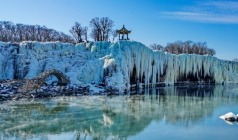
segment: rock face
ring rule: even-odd
[[[110,87],[104,87],[95,85],[92,90],[91,88],[90,90],[90,86],[81,86],[72,84],[64,85],[40,85],[35,81],[33,81],[37,79],[29,79],[25,80],[8,80],[0,81],[0,102],[8,100],[13,100],[35,98],[53,97],[60,96],[72,96],[93,95],[116,95],[123,94],[114,89]]]
[[[79,85],[83,85],[93,83],[98,84],[102,83],[107,86],[113,87],[121,91],[128,90],[133,86],[140,88],[147,86],[152,87],[162,83],[166,85],[180,83],[178,82],[213,83],[238,83],[238,62],[220,60],[214,57],[208,56],[182,54],[180,55],[175,55],[158,51],[154,51],[139,42],[129,41],[120,41],[115,43],[103,42],[97,42],[85,43],[74,45],[65,43],[55,42],[40,43],[38,42],[23,42],[19,44],[15,44],[0,42],[0,80],[11,79],[25,79],[32,78],[49,69],[56,69],[62,72],[70,78],[71,83]]]

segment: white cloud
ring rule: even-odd
[[[164,15],[165,15],[170,18],[174,18],[183,20],[187,20],[199,22],[220,23],[227,23],[238,24],[238,2],[229,1],[227,2],[223,1],[213,2],[209,1],[211,2],[202,3],[198,3],[193,6],[186,6],[176,11],[165,11],[161,13]]]

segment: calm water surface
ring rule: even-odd
[[[59,97],[50,99],[26,101],[9,101],[4,103],[0,103],[0,140],[11,139],[43,139],[45,140],[52,139],[62,140],[69,139],[139,139],[143,140],[148,139],[195,139],[199,140],[204,139],[213,139],[217,140],[224,139],[238,139],[238,123],[231,124],[219,119],[219,116],[229,112],[233,112],[238,114],[238,85],[229,85],[227,86],[201,86],[179,87],[169,87],[153,89],[142,92],[136,95],[114,96],[91,96],[69,97]]]

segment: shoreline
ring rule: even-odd
[[[209,86],[224,85],[222,84],[210,83],[188,82],[178,82],[173,85],[166,85],[163,83],[159,83],[154,86],[152,86],[152,84],[147,85],[143,85],[141,89],[137,84],[131,85],[130,90],[121,92],[114,88],[103,85],[96,85],[94,84],[90,86],[89,85],[85,86],[79,86],[71,84],[69,84],[65,86],[49,85],[45,85],[37,89],[36,89],[29,91],[23,92],[19,92],[18,89],[24,86],[27,80],[28,79],[25,80],[1,80],[0,83],[0,102],[10,100],[31,99],[35,99],[48,98],[62,96],[78,96],[99,95],[108,95],[106,96],[115,95],[124,95],[128,94],[133,95],[137,95],[139,94],[146,89],[161,88],[173,86],[176,87],[189,87],[196,86],[194,87],[201,86]],[[91,89],[94,88],[94,90]]]

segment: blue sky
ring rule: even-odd
[[[216,57],[223,59],[231,60],[238,57],[238,1],[226,0],[0,0],[0,20],[7,20],[16,23],[33,24],[44,25],[51,28],[68,33],[70,28],[76,21],[87,27],[91,19],[95,17],[110,17],[115,23],[114,29],[120,29],[124,23],[127,28],[133,30],[130,39],[141,42],[147,45],[154,43],[165,45],[169,42],[173,42],[178,40],[182,41],[191,40],[195,42],[200,41],[207,42],[208,47],[216,49]]]

